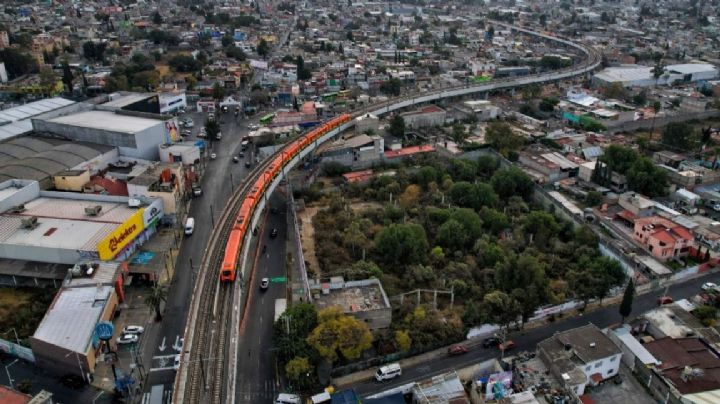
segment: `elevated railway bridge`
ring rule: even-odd
[[[545,84],[589,75],[600,66],[601,58],[598,51],[584,44],[519,27],[493,21],[497,25],[576,49],[586,57],[583,61],[565,69],[538,74],[497,80],[478,85],[470,84],[437,89],[400,96],[333,119],[290,142],[275,154],[257,165],[248,175],[244,183],[236,189],[225,205],[222,215],[207,244],[192,298],[184,335],[185,350],[182,354],[180,367],[175,380],[173,403],[234,403],[237,371],[239,358],[237,348],[239,325],[247,289],[242,287],[247,268],[246,264],[255,229],[267,202],[267,197],[274,191],[286,174],[321,144],[336,137],[340,133],[354,126],[355,118],[367,113],[382,115],[416,105],[538,84]],[[234,256],[238,282],[220,282],[220,272],[230,245],[237,249]],[[231,242],[231,233],[236,232],[240,221],[245,230],[239,242]],[[249,198],[253,200],[250,212],[247,208]]]

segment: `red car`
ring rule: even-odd
[[[467,353],[469,351],[467,347],[463,345],[455,345],[448,348],[448,354],[451,355],[459,355]]]
[[[498,349],[502,351],[507,351],[513,349],[515,346],[514,342],[510,340],[509,340],[504,343],[499,345],[498,344]]]
[[[659,306],[673,303],[675,301],[669,296],[661,296],[658,300],[657,302]]]

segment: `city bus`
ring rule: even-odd
[[[266,125],[272,122],[275,117],[275,113],[270,113],[260,118],[259,122],[262,124]]]

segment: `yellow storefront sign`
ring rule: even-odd
[[[143,229],[143,216],[144,208],[141,208],[97,245],[97,249],[100,259],[105,261],[112,259],[139,234]]]

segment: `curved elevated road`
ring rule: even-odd
[[[239,207],[249,187],[265,170],[271,159],[265,159],[247,177],[245,183],[236,190],[228,202],[205,250],[195,291],[191,301],[190,317],[187,321],[184,338],[186,350],[182,355],[180,368],[176,378],[173,399],[173,403],[234,403],[237,362],[238,323],[240,319],[241,297],[241,279],[245,279],[247,257],[253,236],[250,231],[244,241],[238,271],[238,281],[231,285],[219,285],[218,267],[224,253],[224,245]],[[582,62],[568,68],[541,74],[496,80],[485,84],[456,86],[415,93],[368,106],[353,113],[353,118],[367,113],[381,115],[418,104],[432,102],[443,99],[559,81],[589,74],[600,66],[601,60],[599,52],[588,46],[565,39],[498,22],[491,22],[496,25],[565,45],[581,52],[587,58]],[[287,172],[321,144],[354,125],[353,120],[328,133],[308,146],[286,165],[268,188],[252,219],[252,228],[256,226],[263,212],[268,195],[276,188]]]

